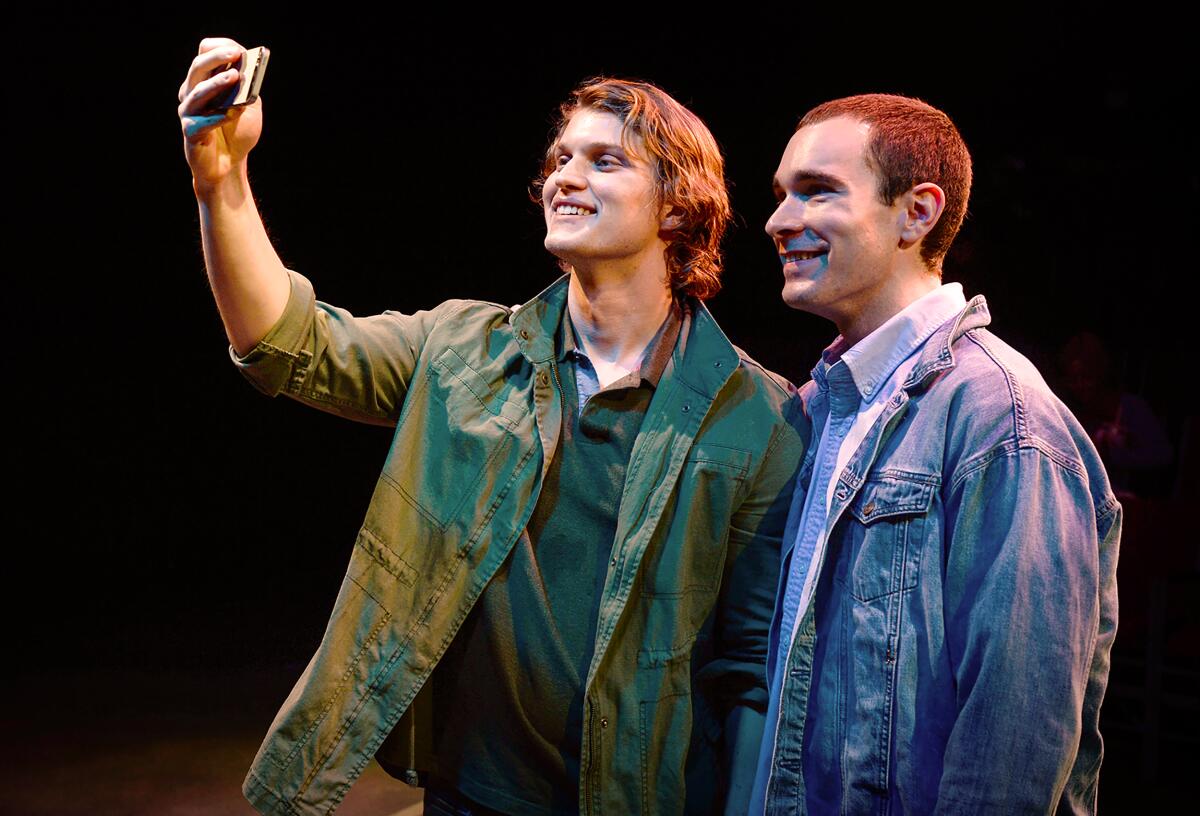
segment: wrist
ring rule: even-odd
[[[237,208],[247,201],[253,201],[250,188],[246,164],[243,160],[228,173],[217,178],[203,178],[193,175],[193,191],[200,205],[208,210],[219,207],[230,208]]]

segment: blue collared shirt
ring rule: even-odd
[[[789,553],[784,551],[783,570],[785,585],[770,636],[779,643],[777,664],[768,667],[770,698],[751,811],[762,813],[778,727],[782,678],[798,624],[811,599],[828,533],[826,524],[836,482],[834,475],[840,472],[883,410],[890,395],[906,380],[918,360],[918,352],[938,328],[967,305],[960,283],[948,283],[918,298],[852,347],[840,336],[827,348],[811,374],[818,390],[811,404],[812,421],[819,434],[809,491],[803,492],[798,482],[793,501],[803,503],[798,531]]]

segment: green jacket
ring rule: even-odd
[[[282,319],[238,365],[260,390],[293,398],[352,419],[397,427],[322,643],[270,727],[243,786],[248,801],[265,814],[330,813],[400,720],[528,521],[557,441],[562,412],[553,343],[568,291],[565,277],[525,305],[512,309],[478,301],[450,301],[410,316],[392,312],[362,319],[316,301],[309,281],[291,272],[291,295]],[[780,541],[802,448],[793,390],[730,345],[703,304],[695,303],[690,336],[681,339],[652,399],[628,465],[613,553],[600,604],[594,656],[587,676],[579,809],[586,814],[671,813],[719,808],[730,770],[747,792],[754,773],[766,696],[764,664],[778,571]]]

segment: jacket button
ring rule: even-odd
[[[718,369],[719,369],[723,367],[723,361],[718,360],[714,362],[714,367]]]
[[[600,719],[600,727],[603,729],[607,729],[609,722],[605,716]]]
[[[530,338],[530,334],[528,330],[523,329],[519,332],[522,339],[527,340]]]
[[[682,407],[682,412],[686,413],[690,411],[690,404],[685,403]]]
[[[863,508],[864,514],[869,515],[875,511],[876,505],[874,501],[869,501]]]
[[[539,386],[545,387],[548,382],[548,375],[543,371],[538,373],[537,378],[537,382]]]

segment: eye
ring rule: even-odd
[[[623,162],[618,158],[610,154],[605,154],[596,159],[595,163],[597,167],[604,168],[611,168],[623,166]]]

